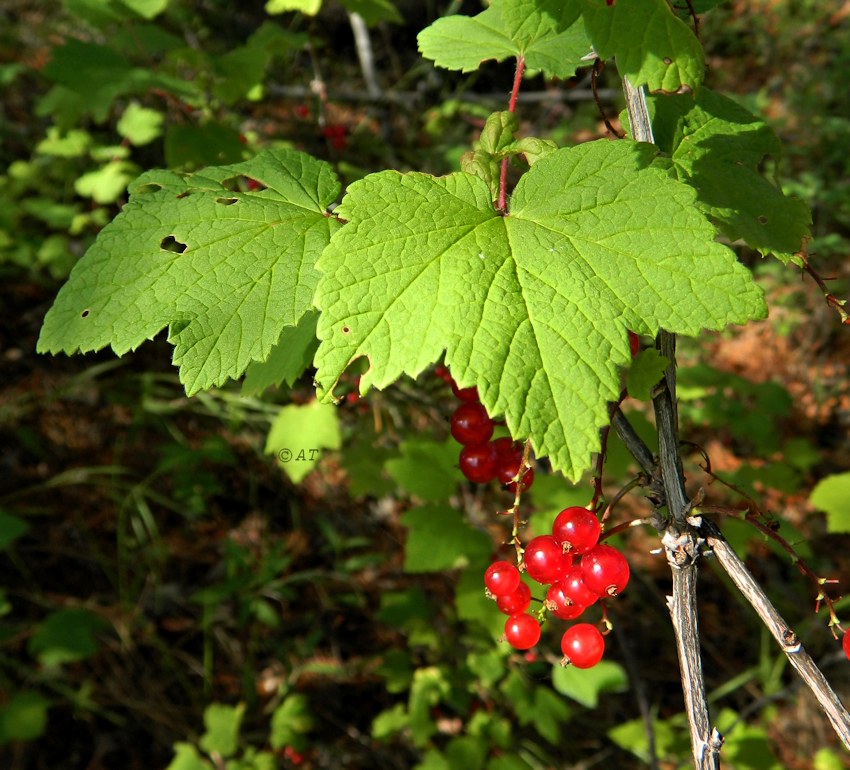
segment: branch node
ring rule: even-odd
[[[802,644],[796,634],[792,629],[788,628],[782,632],[782,644],[783,650],[786,654],[797,653],[802,650]]]

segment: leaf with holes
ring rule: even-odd
[[[380,172],[352,184],[338,211],[349,223],[336,232],[317,265],[323,274],[315,297],[322,312],[318,326],[317,381],[329,391],[352,360],[365,355],[371,366],[361,380],[361,388],[386,387],[404,373],[414,377],[443,355],[456,380],[465,386],[475,384],[490,416],[503,415],[512,436],[530,437],[536,456],[548,455],[554,467],[577,480],[599,446],[598,428],[608,420],[608,402],[618,398],[621,368],[631,360],[627,331],[655,335],[660,328],[689,335],[766,315],[762,293],[731,250],[714,241],[715,230],[693,205],[694,191],[651,165],[656,149],[643,143],[599,141],[557,151],[536,162],[516,186],[508,216],[500,216],[493,208],[485,181],[462,172],[439,178],[417,173]]]
[[[781,142],[766,123],[732,100],[702,87],[695,98],[689,95],[652,98],[653,127],[658,145],[672,157],[674,168],[679,177],[697,190],[697,204],[716,222],[723,233],[732,240],[743,239],[748,245],[764,254],[771,253],[784,262],[800,259],[794,256],[809,234],[810,211],[803,202],[786,196],[777,184],[763,176],[760,167],[767,157],[778,163],[782,153]]]
[[[456,15],[440,18],[418,35],[419,50],[425,58],[433,60],[436,65],[447,69],[468,72],[477,70],[481,63],[488,60],[502,61],[509,58],[523,56],[529,69],[540,69],[550,76],[566,78],[573,75],[590,49],[590,44],[579,18],[579,5],[573,0],[565,3],[560,0],[494,0],[489,7],[474,17]]]
[[[603,0],[582,0],[582,13],[587,33],[597,54],[603,59],[614,58],[620,75],[628,78],[635,87],[646,85],[650,91],[672,93],[684,90],[696,90],[703,80],[705,64],[702,46],[686,23],[674,14],[666,0],[620,0],[610,6]]]
[[[326,215],[326,206],[337,197],[339,185],[329,165],[292,150],[275,150],[240,164],[204,169],[191,175],[157,170],[143,175],[131,187],[131,199],[117,218],[105,228],[74,270],[45,318],[38,344],[38,352],[87,352],[109,346],[120,356],[169,327],[169,339],[175,346],[174,360],[188,395],[240,376],[251,362],[266,360],[285,327],[295,326],[310,309],[318,276],[314,264],[338,223]]]

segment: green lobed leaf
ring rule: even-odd
[[[322,0],[267,0],[265,7],[265,11],[270,14],[278,14],[290,11],[296,11],[310,15],[316,15],[320,9],[322,4]]]
[[[457,467],[459,451],[457,443],[450,439],[443,442],[437,442],[431,439],[412,438],[402,442],[399,447],[402,457],[394,457],[386,461],[385,469],[401,488],[424,501],[435,502],[448,500],[457,490],[457,485],[464,480]]]
[[[580,59],[588,53],[590,46],[582,24],[578,21],[579,7],[575,0],[564,3],[553,0],[493,0],[490,7],[473,17],[457,15],[440,18],[418,35],[419,49],[423,56],[434,61],[437,66],[467,72],[476,71],[482,62],[492,59],[503,62],[506,58],[524,56],[527,68],[534,70],[540,69],[550,76],[566,78],[572,76],[583,63]]]
[[[427,744],[429,738],[438,731],[437,725],[431,714],[431,709],[450,693],[450,684],[443,669],[432,666],[416,670],[409,694],[408,709],[410,728],[414,746],[421,748]]]
[[[267,67],[275,57],[290,54],[307,43],[307,37],[291,32],[268,20],[255,32],[249,38],[244,45],[235,48],[220,56],[212,58],[211,63],[217,76],[213,88],[215,96],[223,102],[230,105],[243,98],[250,98],[262,85]]]
[[[677,729],[672,725],[673,720],[652,719],[652,732],[654,737],[656,757],[673,759],[688,755],[690,747],[686,729]],[[651,753],[649,749],[646,724],[642,718],[621,723],[610,729],[607,734],[612,741],[623,749],[632,753],[644,762],[648,763],[651,759]]]
[[[409,573],[442,571],[455,568],[480,559],[486,559],[493,548],[489,538],[484,532],[472,528],[458,510],[446,507],[429,506],[410,510],[401,515],[401,521],[409,529],[405,549],[405,571]]]
[[[307,734],[314,728],[314,720],[309,707],[309,701],[304,694],[294,693],[287,696],[284,700],[274,711],[271,718],[269,742],[273,749],[278,750],[288,745],[292,746],[298,751],[303,751],[307,745]]]
[[[75,191],[79,196],[92,198],[96,203],[103,204],[114,203],[123,195],[128,185],[138,174],[139,169],[135,164],[120,160],[114,160],[95,170],[84,174],[77,178],[74,184]]]
[[[47,726],[50,703],[46,698],[36,691],[22,691],[20,692],[6,692],[3,704],[0,708],[0,745],[14,742],[35,740],[43,734]]]
[[[392,707],[384,710],[377,715],[373,720],[371,730],[371,737],[378,741],[383,741],[400,732],[408,727],[409,720],[406,708],[404,704],[398,703]]]
[[[194,169],[202,166],[241,161],[244,157],[245,145],[241,142],[239,132],[231,127],[212,122],[199,125],[190,125],[174,124],[169,127],[165,135],[164,146],[166,165],[173,169]]]
[[[342,5],[350,12],[357,13],[363,18],[367,25],[371,26],[383,21],[395,23],[403,23],[404,19],[392,0],[341,0]]]
[[[110,107],[117,98],[130,94],[143,94],[154,88],[162,89],[179,97],[191,97],[194,93],[194,86],[186,81],[156,72],[149,68],[135,66],[119,52],[111,47],[69,38],[66,42],[52,50],[50,60],[41,72],[56,85],[39,101],[37,112],[41,115],[51,115],[62,128],[70,128],[80,124],[84,116],[91,115],[96,122],[103,123],[109,116]]]
[[[28,650],[30,654],[37,657],[42,665],[52,666],[79,661],[92,656],[100,649],[100,643],[97,636],[109,627],[108,623],[99,616],[83,608],[68,608],[51,612],[34,630],[28,641]]]
[[[116,126],[117,132],[132,144],[138,146],[148,144],[157,138],[162,134],[162,125],[164,121],[164,115],[159,111],[144,107],[136,102],[131,102],[124,111]]]
[[[504,635],[506,617],[498,611],[494,601],[486,596],[483,583],[483,576],[488,561],[481,559],[478,564],[474,563],[462,573],[455,587],[455,607],[459,619],[472,624],[480,625],[495,641]],[[507,644],[495,649],[507,650]]]
[[[209,754],[216,753],[225,758],[233,756],[239,747],[239,733],[246,706],[243,702],[235,706],[217,703],[212,703],[204,710],[205,733],[200,737],[199,746]]]
[[[830,533],[850,532],[850,473],[842,473],[828,476],[820,480],[812,491],[809,501],[816,508],[825,512],[827,516],[827,528]]]
[[[337,196],[339,185],[329,165],[293,150],[274,150],[241,164],[207,168],[191,175],[152,170],[131,184],[131,200],[75,267],[45,319],[37,347],[39,352],[87,352],[109,346],[120,356],[169,326],[169,339],[175,346],[174,360],[188,395],[240,376],[252,361],[265,361],[285,327],[296,326],[310,309],[318,276],[313,264],[337,225],[324,208]],[[252,179],[263,188],[242,192],[234,180]]]
[[[319,315],[311,310],[303,316],[296,326],[284,328],[280,337],[265,361],[255,361],[250,363],[246,370],[241,392],[243,396],[257,395],[269,387],[275,387],[285,384],[291,387],[310,365],[317,347],[316,330]]]
[[[783,770],[784,765],[776,759],[771,750],[771,742],[766,730],[761,725],[751,725],[742,721],[737,713],[725,707],[716,718],[717,727],[725,739],[723,752],[730,765],[738,770]]]
[[[170,0],[120,0],[121,4],[130,9],[141,17],[148,20],[153,19],[167,8]]]
[[[564,725],[569,719],[571,715],[570,709],[565,702],[564,698],[548,687],[539,686],[534,689],[533,704],[530,713],[532,725],[539,734],[552,744],[557,745]]]
[[[553,665],[552,672],[552,681],[554,689],[579,703],[587,708],[595,708],[598,704],[600,695],[607,692],[621,692],[626,690],[628,686],[628,679],[624,669],[620,665],[613,662],[603,660],[591,669],[578,669],[572,666]]]
[[[468,735],[460,735],[451,739],[445,749],[445,754],[450,770],[482,770],[490,747],[484,739]]]
[[[224,770],[279,770],[280,766],[279,762],[275,755],[270,752],[264,751],[259,751],[255,748],[250,746],[245,748],[244,754],[238,757],[227,760]]]
[[[614,57],[621,76],[628,77],[634,87],[646,85],[651,92],[675,93],[684,89],[695,91],[703,81],[705,64],[702,46],[686,23],[675,15],[666,0],[619,0],[609,7],[604,0],[582,0],[582,12],[586,30],[596,52],[603,59]]]
[[[283,470],[293,482],[298,483],[317,465],[324,449],[338,449],[341,445],[341,438],[338,415],[336,407],[316,401],[303,405],[292,404],[281,408],[270,429],[264,450],[266,454],[275,454]]]
[[[374,437],[360,431],[341,450],[341,463],[349,478],[349,491],[352,497],[372,496],[376,498],[393,493],[396,489],[395,483],[385,472],[385,462],[396,455],[394,451],[379,444]]]
[[[502,159],[523,153],[529,165],[558,149],[554,142],[531,137],[515,140],[514,135],[518,128],[517,117],[509,111],[493,112],[487,119],[479,140],[474,143],[473,150],[462,155],[460,162],[461,170],[479,177],[487,183],[493,200],[498,199],[499,191],[501,163]]]
[[[511,436],[531,439],[536,457],[549,456],[554,468],[576,481],[599,446],[598,429],[608,420],[608,402],[617,398],[620,386],[619,370],[631,361],[626,331],[654,335],[661,329],[689,335],[766,315],[762,293],[732,251],[714,241],[714,229],[693,205],[694,191],[651,165],[655,147],[636,143],[602,141],[559,150],[536,162],[516,185],[508,216],[499,216],[491,205],[489,188],[482,180],[462,172],[439,178],[416,173],[380,172],[353,183],[337,212],[349,223],[336,233],[317,264],[322,273],[315,301],[322,311],[318,327],[317,382],[329,391],[350,362],[363,355],[371,364],[360,385],[384,388],[403,374],[415,376],[444,354],[457,382],[476,385],[490,416],[504,415]]]
[[[653,348],[649,348],[640,352],[633,360],[627,374],[627,387],[629,395],[640,400],[649,400],[651,396],[651,390],[661,379],[670,363],[668,359]]]
[[[771,253],[784,262],[800,259],[794,256],[809,235],[810,212],[804,202],[786,196],[775,182],[764,177],[760,167],[767,156],[778,162],[782,153],[781,143],[769,126],[762,120],[731,99],[702,87],[696,96],[665,97],[651,100],[654,113],[653,124],[659,146],[671,155],[677,176],[697,190],[697,203],[714,221],[730,240],[743,239],[748,245],[764,254]]]
[[[174,744],[175,756],[165,770],[212,770],[212,765],[200,755],[195,746],[189,743],[182,742]]]

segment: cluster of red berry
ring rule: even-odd
[[[445,369],[439,369],[436,373],[450,385],[454,394],[461,402],[451,417],[451,434],[462,447],[459,458],[459,468],[466,478],[475,483],[488,483],[496,479],[513,492],[516,487],[515,480],[519,472],[522,461],[522,448],[509,437],[492,439],[495,424],[480,401],[476,387],[459,388]],[[534,469],[528,468],[523,475],[522,481],[523,489],[531,488],[534,477]]]
[[[341,150],[345,149],[348,143],[346,127],[343,124],[329,123],[321,128],[322,136],[326,138],[332,147],[337,150]]]
[[[630,572],[626,558],[613,546],[598,543],[601,527],[598,518],[585,507],[569,507],[562,511],[553,522],[552,534],[534,537],[524,548],[522,563],[528,575],[546,588],[543,608],[559,619],[574,620],[600,599],[608,599],[622,592],[629,580]],[[505,638],[516,649],[524,650],[533,647],[541,636],[540,617],[527,612],[532,599],[530,587],[522,581],[517,567],[506,561],[496,561],[487,569],[484,580],[487,591],[495,599],[499,610],[509,616],[505,628]],[[561,641],[564,665],[571,664],[579,668],[590,668],[598,663],[604,653],[604,639],[597,626],[589,623],[577,623],[566,630]]]

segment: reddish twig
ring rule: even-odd
[[[525,67],[525,59],[521,54],[517,59],[514,79],[509,101],[508,109],[511,114],[515,112],[519,92]],[[498,206],[499,211],[505,213],[507,206],[507,177],[509,165],[509,158],[502,158],[500,172]]]
[[[525,67],[525,59],[521,54],[517,59],[517,61],[514,80],[510,97],[508,109],[511,113],[515,112],[518,95]]]
[[[823,294],[826,301],[827,305],[835,309],[838,313],[841,319],[841,323],[845,325],[850,325],[850,315],[845,308],[847,301],[846,299],[840,299],[830,292],[825,281],[833,279],[825,279],[811,266],[805,246],[795,255],[802,260],[802,268],[815,282]]]
[[[525,488],[523,481],[525,474],[531,467],[529,459],[530,451],[531,447],[530,440],[526,440],[524,445],[522,457],[517,474],[512,480],[515,485],[515,496],[513,506],[505,513],[513,515],[512,542],[516,550],[518,567],[522,570],[523,560],[523,550],[519,534],[519,530],[523,523],[520,518],[519,512],[520,508],[521,495]]]
[[[602,476],[607,453],[607,444],[610,433],[611,423],[614,414],[628,395],[625,389],[621,391],[617,401],[609,405],[609,423],[600,430],[600,449],[597,455],[595,470],[592,482],[593,483],[594,493],[593,497],[587,508],[595,513],[599,500],[603,494],[602,483]]]
[[[699,450],[705,462],[701,468],[713,481],[717,481],[743,498],[746,503],[746,509],[742,510],[730,507],[699,504],[698,513],[714,513],[733,516],[740,518],[743,512],[741,520],[750,524],[763,534],[778,544],[790,557],[799,570],[817,586],[815,613],[819,613],[821,601],[828,609],[830,618],[829,627],[841,627],[833,606],[833,601],[825,592],[823,586],[839,581],[822,577],[812,570],[789,542],[777,531],[778,524],[773,517],[765,513],[754,499],[742,489],[720,477],[712,470],[710,458],[707,452],[700,446],[687,442]],[[694,515],[698,514],[695,508]]]
[[[628,529],[639,526],[656,526],[656,521],[655,517],[642,517],[619,524],[612,528],[605,531],[600,535],[599,542],[603,542],[604,540]]]
[[[603,524],[609,518],[618,502],[629,492],[637,486],[648,486],[649,480],[645,475],[641,474],[633,479],[620,489],[612,500],[608,503],[600,520]]]
[[[591,88],[597,108],[608,130],[614,137],[619,139],[624,138],[625,134],[620,134],[611,122],[606,113],[598,93],[597,82],[598,77],[604,69],[604,62],[597,58],[594,62],[591,72]]]

